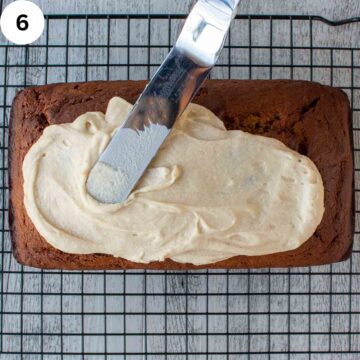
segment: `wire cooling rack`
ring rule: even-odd
[[[7,162],[9,113],[12,99],[17,91],[27,86],[56,82],[104,79],[148,79],[161,62],[175,40],[184,15],[78,16],[59,16],[47,16],[44,34],[36,43],[26,47],[13,45],[0,38],[1,196],[1,289],[0,318],[1,330],[0,359],[213,359],[360,359],[360,229],[357,217],[354,251],[351,260],[337,264],[310,268],[180,272],[170,271],[73,271],[43,271],[18,265],[12,256],[8,220],[8,166]],[[281,78],[313,80],[345,89],[351,100],[355,143],[356,179],[356,198],[359,190],[360,108],[360,21],[356,19],[335,23],[313,16],[237,16],[219,63],[212,73],[212,78]]]

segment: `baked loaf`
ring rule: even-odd
[[[135,268],[158,269],[233,268],[283,267],[317,265],[341,261],[349,257],[352,248],[354,215],[353,204],[353,161],[349,103],[345,94],[339,90],[315,83],[283,80],[263,81],[211,80],[206,83],[193,101],[213,111],[223,121],[228,129],[239,129],[252,133],[277,138],[291,148],[311,158],[321,173],[325,189],[325,211],[324,216],[314,235],[300,247],[295,250],[261,256],[240,256],[204,266],[177,263],[171,260],[146,264],[138,264],[124,259],[102,254],[79,255],[65,253],[52,247],[38,233],[27,214],[23,202],[23,186],[22,163],[27,152],[48,125],[70,122],[87,111],[105,111],[109,100],[117,95],[133,103],[146,85],[144,81],[93,82],[87,83],[57,84],[31,88],[21,91],[14,100],[11,116],[10,139],[10,221],[14,255],[21,264],[42,268],[75,269],[119,269]]]

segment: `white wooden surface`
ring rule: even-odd
[[[64,14],[73,13],[79,13],[83,14],[94,13],[114,14],[119,13],[187,13],[194,0],[94,0],[63,0],[59,1],[51,0],[31,0],[42,8],[45,13],[60,13]],[[239,12],[246,14],[299,14],[322,15],[334,19],[338,19],[360,15],[360,2],[356,0],[254,0],[242,0]],[[9,4],[12,0],[3,0],[4,4]]]
[[[167,359],[225,359],[224,355],[205,355],[205,352],[230,352],[229,359],[289,359],[289,354],[260,355],[256,354],[242,356],[235,353],[245,352],[360,351],[360,239],[357,235],[352,261],[323,267],[249,271],[224,271],[191,273],[187,276],[174,272],[163,273],[143,272],[76,273],[42,272],[28,268],[22,269],[7,252],[3,256],[2,288],[5,294],[1,305],[4,312],[2,351],[36,352],[32,355],[0,354],[0,360],[25,359],[122,359],[124,356],[106,356],[102,353],[128,353],[127,359],[164,359],[164,351],[174,354]],[[52,48],[46,56],[45,48],[31,48],[28,53],[30,65],[47,63],[62,65],[57,67],[31,67],[27,68],[13,67],[7,69],[7,83],[20,86],[42,84],[46,82],[93,80],[107,78],[106,66],[92,66],[86,71],[83,65],[87,57],[89,64],[107,64],[106,50],[94,47],[86,53],[82,47],[69,49],[67,60],[65,47]],[[47,13],[186,13],[191,1],[152,0],[146,1],[34,0]],[[267,13],[318,14],[334,19],[360,15],[360,1],[331,0],[323,1],[243,0],[242,13]],[[311,79],[309,49],[294,51],[291,58],[289,50],[258,49],[251,52],[253,67],[241,66],[231,69],[230,76],[238,78],[270,78],[270,67],[257,67],[253,64],[269,64],[270,56],[274,65],[282,65],[272,68],[272,77],[291,78],[290,63],[308,65],[293,71],[294,78]],[[317,21],[314,25],[313,46],[325,46],[360,47],[360,25],[349,25],[339,28],[330,28]],[[313,64],[329,66],[312,69],[313,80],[330,83],[333,78],[333,86],[351,86],[351,70],[347,68],[330,69],[331,51],[313,51]],[[131,49],[129,59],[133,64],[128,75],[133,79],[147,77],[147,68],[135,64],[147,62],[147,49]],[[252,21],[252,45],[269,46],[269,22]],[[290,46],[289,21],[273,21],[273,45]],[[131,21],[130,44],[148,44],[147,21]],[[89,44],[106,44],[106,21],[92,21],[89,30]],[[50,23],[49,44],[64,45],[66,37],[65,21],[55,21]],[[293,38],[294,46],[310,46],[308,22],[295,22]],[[70,21],[69,38],[72,44],[85,45],[85,21]],[[232,27],[231,44],[248,44],[248,21],[239,21]],[[151,24],[151,44],[167,44],[167,22],[155,22]],[[126,21],[113,21],[110,44],[127,44]],[[249,64],[249,53],[247,49],[224,52],[221,63]],[[26,52],[22,47],[8,50],[7,64],[22,64]],[[351,62],[351,51],[333,51],[333,64],[348,66]],[[110,50],[109,63],[127,62],[127,50],[120,47]],[[360,354],[319,354],[312,354],[311,359],[358,359]],[[109,73],[110,78],[127,78],[127,67],[112,66]],[[158,64],[165,55],[164,49],[154,48],[150,55],[151,63]],[[212,77],[225,78],[229,75],[228,67],[217,66]],[[176,37],[180,22],[173,21],[171,40]],[[3,250],[11,250],[9,234],[5,233]],[[16,89],[8,88],[6,101],[9,105]],[[356,86],[360,86],[360,74],[357,70],[352,76]],[[293,354],[290,359],[309,359],[308,354]],[[360,107],[359,93],[355,93],[354,106]],[[130,355],[130,353],[158,353],[153,356]],[[355,133],[355,144],[360,149],[360,137]],[[359,53],[356,52],[354,61],[360,66]],[[66,62],[80,66],[65,69]],[[0,50],[0,61],[5,62],[4,51]],[[354,115],[355,124],[360,125],[360,116]],[[182,355],[186,351],[204,355]],[[4,79],[4,69],[0,68],[0,79]],[[45,44],[45,34],[38,43]],[[83,356],[82,352],[96,354]],[[225,332],[232,333],[227,339]],[[351,277],[350,270],[357,273]],[[152,334],[145,337],[137,334]]]

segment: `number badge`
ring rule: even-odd
[[[29,1],[23,0],[19,0],[14,2],[13,2],[6,7],[2,13],[0,21],[1,30],[6,38],[10,41],[16,44],[23,45],[32,43],[40,37],[43,31],[45,22],[43,14],[40,8],[35,4]]]

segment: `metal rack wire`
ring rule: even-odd
[[[354,251],[351,260],[338,264],[309,268],[181,272],[169,271],[86,271],[43,271],[18,265],[12,256],[8,221],[8,183],[7,176],[8,130],[10,106],[16,91],[27,86],[63,81],[87,81],[99,79],[140,79],[149,78],[173,43],[184,15],[57,16],[46,16],[46,27],[43,36],[36,43],[26,47],[13,45],[0,38],[1,196],[1,282],[0,324],[1,332],[0,359],[244,359],[360,359],[360,227],[357,213]],[[349,37],[360,27],[360,19],[351,19],[335,23],[319,17],[307,16],[254,16],[237,16],[218,65],[212,74],[212,78],[284,78],[314,80],[344,89],[351,99],[355,145],[356,177],[356,198],[359,194],[360,108],[360,40]],[[335,36],[339,31],[344,33],[344,41],[339,42]]]

